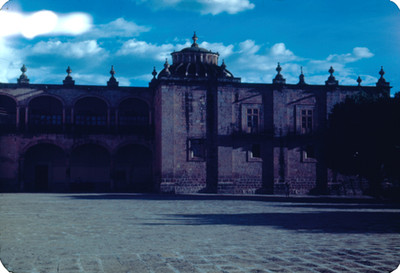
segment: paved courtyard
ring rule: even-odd
[[[141,273],[152,272],[310,272],[391,272],[400,264],[400,206],[368,203],[344,203],[315,199],[263,197],[194,195],[184,196],[171,196],[116,194],[0,194],[0,259],[9,271],[16,273],[80,273],[109,272],[118,273],[137,272]]]

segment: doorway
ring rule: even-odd
[[[48,190],[49,174],[49,169],[48,165],[40,164],[42,165],[36,165],[35,168],[35,191],[46,191]]]

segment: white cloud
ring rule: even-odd
[[[226,58],[233,54],[233,50],[234,46],[232,45],[230,45],[226,46],[221,43],[213,43],[203,42],[199,44],[199,46],[210,50],[214,52],[216,52],[220,54],[220,57],[225,58]]]
[[[127,21],[123,18],[119,18],[107,24],[101,24],[93,28],[88,34],[92,36],[105,38],[110,37],[130,37],[139,35],[140,33],[149,31],[150,27],[140,26],[133,22]]]
[[[358,59],[365,58],[369,58],[374,56],[374,54],[370,52],[368,48],[364,47],[356,47],[353,49],[353,53]]]
[[[136,0],[136,3],[140,4],[145,3],[149,4],[152,8],[156,9],[169,7],[187,9],[195,11],[198,11],[202,14],[209,14],[216,15],[225,12],[229,14],[235,14],[244,11],[253,9],[256,6],[248,0]]]
[[[284,43],[278,43],[274,44],[270,49],[266,49],[265,53],[260,53],[261,46],[257,45],[253,40],[247,40],[239,44],[240,49],[238,58],[236,59],[237,64],[233,64],[233,66],[237,65],[245,74],[247,70],[259,71],[259,80],[263,77],[264,73],[267,72],[271,73],[276,67],[278,62],[282,62],[297,61],[301,59],[294,55],[293,52],[287,49]],[[247,78],[255,78],[253,76]]]
[[[256,45],[254,41],[252,40],[247,40],[245,41],[240,43],[239,45],[240,49],[240,53],[247,54],[245,55],[250,55],[254,54],[258,52],[260,48],[260,46]]]
[[[103,56],[108,55],[103,48],[101,48],[95,40],[90,40],[78,42],[62,42],[57,40],[55,41],[48,41],[46,42],[42,41],[34,45],[30,50],[30,54],[37,54],[60,55],[66,57],[75,58],[93,57],[95,54],[97,57],[101,55]]]
[[[23,52],[10,46],[4,39],[0,37],[0,82],[16,82],[16,80],[19,76],[21,74],[20,69],[22,65],[23,59]]]
[[[328,71],[331,65],[335,70],[334,75],[341,84],[355,85],[358,75],[356,71],[346,64],[351,63],[367,58],[370,58],[374,56],[367,47],[355,47],[351,53],[341,54],[331,54],[326,59],[320,60],[306,59],[296,55],[294,52],[287,48],[284,43],[277,43],[263,50],[261,45],[256,44],[254,40],[245,40],[239,44],[239,50],[235,52],[233,47],[233,55],[225,61],[232,73],[236,76],[241,77],[244,82],[262,82],[271,83],[276,74],[277,62],[281,63],[282,70],[281,74],[286,78],[286,82],[294,84],[299,81],[300,67],[303,66],[306,82],[312,84],[324,84],[329,75]],[[376,82],[376,78],[368,75],[364,75],[363,84],[366,85]]]
[[[203,10],[202,8],[201,13],[205,14],[209,14],[216,15],[223,12],[227,12],[229,14],[234,14],[238,13],[242,11],[254,9],[255,5],[251,3],[247,0],[197,0],[199,3],[203,5]]]
[[[171,44],[171,43],[159,45],[146,42],[135,39],[130,39],[123,44],[121,48],[117,51],[116,55],[132,55],[137,56],[143,58],[147,58],[161,61],[165,61],[166,58],[170,58],[173,51],[178,51],[184,48],[191,46],[191,42],[187,41],[183,44]],[[234,46],[232,45],[225,46],[221,43],[215,43],[201,42],[199,46],[210,50],[214,52],[218,52],[222,58],[226,58],[233,54],[233,50]]]
[[[89,74],[77,72],[72,74],[73,78],[74,79],[76,84],[98,85],[106,85],[106,84],[109,79],[110,78],[103,74],[95,74],[91,73]]]
[[[24,18],[24,23],[21,28],[21,34],[27,38],[31,39],[39,35],[47,34],[53,32],[56,28],[58,21],[57,15],[53,12],[44,10],[45,11],[40,11],[33,14]]]
[[[116,55],[133,55],[138,56],[144,58],[155,59],[160,61],[164,60],[169,57],[171,52],[174,50],[175,46],[171,44],[155,45],[157,44],[148,43],[144,41],[140,41],[135,39],[130,39],[123,44],[120,50],[117,51]]]
[[[327,61],[331,62],[348,63],[354,62],[365,58],[370,58],[374,56],[374,54],[370,52],[368,48],[364,47],[355,47],[352,52],[353,53],[341,54],[333,54],[328,56]]]
[[[145,73],[147,74],[144,74],[133,77],[133,80],[135,80],[149,82],[152,80],[153,77],[154,76],[149,73]]]
[[[294,57],[294,56],[293,52],[287,49],[284,43],[278,43],[274,45],[273,46],[270,50],[270,55],[273,56],[283,58],[290,57]]]
[[[77,35],[85,33],[92,27],[92,20],[91,16],[85,13],[70,13],[68,14],[59,14],[58,17],[58,23],[55,29],[54,34],[58,34]]]
[[[88,14],[82,13],[57,14],[48,10],[44,10],[32,13],[22,13],[5,11],[1,10],[0,13],[0,26],[8,26],[0,28],[0,37],[3,37],[13,35],[21,35],[29,39],[42,35],[54,35],[58,34],[69,35],[78,35],[83,33],[90,29],[92,19]]]

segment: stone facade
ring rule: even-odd
[[[0,101],[2,113],[1,122],[0,151],[1,159],[0,167],[1,191],[124,191],[128,190],[153,189],[154,183],[147,185],[153,174],[154,133],[151,114],[153,105],[153,96],[149,88],[121,88],[115,89],[108,87],[94,86],[15,84],[0,84]],[[129,109],[138,108],[141,113]]]
[[[257,84],[243,83],[228,71],[224,62],[218,66],[218,54],[199,47],[195,35],[193,46],[172,54],[173,64],[166,62],[161,73],[153,72],[153,78],[148,87],[119,87],[112,68],[111,77],[106,86],[76,86],[69,67],[63,85],[30,84],[25,66],[21,69],[22,75],[16,84],[0,83],[0,190],[5,191],[146,191],[177,193],[212,192],[243,194],[266,193],[285,194],[289,188],[290,194],[306,194],[312,192],[354,194],[360,193],[361,181],[336,174],[326,168],[320,150],[321,141],[317,133],[325,128],[328,114],[335,104],[360,91],[380,93],[388,93],[391,86],[383,79],[383,69],[377,86],[343,86],[338,84],[331,67],[329,79],[322,85],[306,85],[302,72],[298,84],[287,84],[278,65],[276,77],[271,84]]]

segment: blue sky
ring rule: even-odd
[[[72,76],[78,84],[106,85],[111,65],[115,67],[117,80],[124,86],[147,86],[154,66],[160,72],[166,57],[171,64],[170,52],[190,46],[193,30],[197,33],[199,45],[220,53],[220,62],[224,59],[228,69],[237,77],[241,77],[243,82],[272,83],[277,62],[281,63],[283,75],[289,83],[297,83],[302,65],[306,82],[312,84],[323,84],[329,75],[329,67],[333,66],[336,78],[342,85],[357,85],[356,78],[361,75],[363,85],[374,85],[378,79],[380,67],[384,66],[385,77],[393,87],[392,93],[400,91],[400,10],[391,0],[301,0],[134,0],[98,1],[10,0],[0,12],[0,82],[14,82],[21,73],[19,69],[25,63],[28,69],[27,74],[32,83],[62,83],[67,66],[71,66]],[[20,16],[18,20],[10,19],[10,14]],[[35,22],[37,18],[46,18],[45,22]],[[39,26],[32,30],[28,26]],[[37,34],[39,28],[45,28]]]

